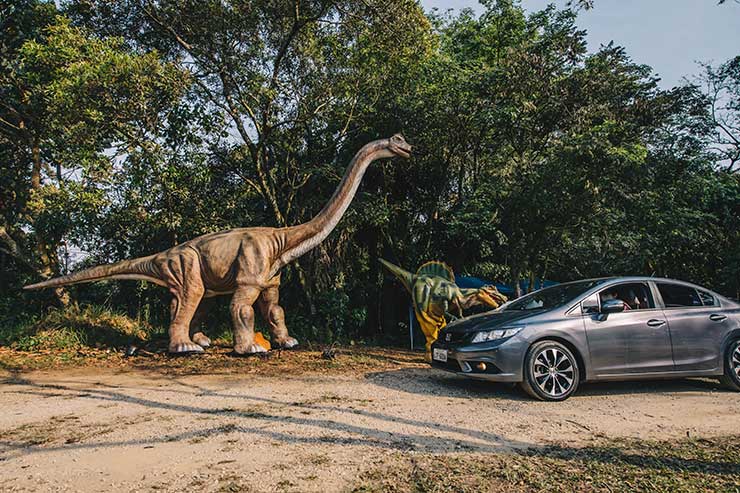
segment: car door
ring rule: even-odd
[[[669,328],[662,310],[656,306],[653,294],[647,282],[629,282],[609,286],[597,294],[598,306],[613,290],[626,305],[626,311],[606,315],[599,312],[583,314],[593,371],[598,376],[672,371],[674,366]]]
[[[677,371],[712,370],[720,367],[720,348],[723,336],[727,330],[728,318],[724,314],[718,298],[707,291],[683,284],[659,281],[655,283],[662,301],[663,311],[671,331],[674,360]]]

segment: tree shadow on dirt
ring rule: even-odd
[[[585,447],[543,446],[508,439],[499,434],[454,425],[443,415],[437,423],[388,414],[371,409],[359,409],[317,400],[305,402],[287,402],[266,397],[237,394],[205,388],[191,382],[182,382],[175,378],[168,378],[172,385],[164,388],[142,387],[147,393],[146,397],[128,395],[125,390],[136,388],[92,383],[69,385],[64,382],[38,383],[17,374],[0,382],[4,387],[3,392],[47,397],[50,393],[57,397],[95,400],[103,402],[118,402],[149,409],[188,414],[194,416],[219,416],[230,421],[216,426],[201,426],[208,422],[192,421],[193,430],[129,440],[105,441],[99,439],[69,443],[34,444],[15,439],[10,435],[0,437],[0,460],[7,460],[30,455],[58,451],[110,449],[120,447],[142,446],[148,448],[160,444],[221,436],[237,433],[264,438],[286,444],[329,444],[372,447],[380,450],[442,454],[451,453],[513,453],[587,462],[634,465],[643,468],[701,471],[724,475],[740,475],[740,464],[711,458],[682,457],[671,452],[658,456],[627,444],[622,446],[617,442]],[[490,386],[483,382],[473,382],[444,375],[428,375],[431,382],[437,381],[437,392],[452,390],[462,396],[473,394],[488,396],[504,393],[523,399],[505,386]],[[170,402],[165,394],[174,392],[186,393],[193,397],[211,397],[227,399],[243,399],[254,406],[245,409],[211,407]],[[410,379],[408,372],[399,376],[400,371],[369,374],[368,378],[392,389],[418,393],[417,386],[409,389],[401,381]],[[353,415],[363,418],[362,424],[342,422],[338,418]],[[383,429],[383,422],[404,425],[404,431]],[[330,413],[331,417],[310,417],[315,412]],[[319,434],[303,435],[303,429],[319,430]],[[294,425],[302,428],[282,430],[283,425]],[[452,433],[456,437],[440,436],[439,432]],[[408,427],[416,427],[417,431],[409,431]]]
[[[69,397],[126,403],[150,409],[186,413],[194,415],[219,416],[248,421],[243,424],[239,422],[220,427],[205,429],[162,437],[114,442],[77,443],[57,446],[44,446],[0,440],[0,453],[13,452],[13,457],[48,451],[116,447],[187,440],[194,437],[236,432],[252,434],[289,444],[326,442],[405,451],[412,450],[434,453],[445,453],[457,450],[472,450],[482,452],[505,452],[517,448],[527,448],[534,445],[509,439],[497,434],[446,424],[423,421],[350,407],[311,402],[307,403],[298,402],[290,403],[265,397],[226,394],[187,383],[188,391],[147,387],[147,398],[125,394],[125,388],[96,384],[72,387],[62,384],[39,384],[17,375],[0,383],[18,388],[2,392],[47,397]],[[214,408],[168,402],[169,398],[157,399],[155,393],[185,392],[195,397],[205,396],[245,400],[252,404],[266,404],[273,407],[267,410],[260,409]],[[326,412],[338,416],[359,416],[379,421],[381,426],[367,426],[324,418],[310,417],[301,411]],[[273,428],[282,425],[293,425],[321,430],[324,435],[303,436],[293,431],[278,431]],[[384,431],[382,422],[418,427],[418,432],[400,432],[396,429]],[[439,436],[440,431],[456,435],[455,439]],[[299,412],[298,416],[284,413]],[[174,378],[170,378],[174,382],[184,386]]]
[[[438,370],[410,368],[366,373],[366,379],[376,385],[392,390],[428,396],[460,398],[493,399],[519,401],[533,401],[514,384],[491,382],[470,379]],[[732,392],[723,388],[718,381],[710,379],[667,379],[663,380],[647,380],[583,383],[570,399],[584,398],[591,396],[680,393],[689,392]]]

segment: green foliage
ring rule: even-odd
[[[317,297],[317,313],[313,315],[297,312],[287,314],[287,322],[291,328],[291,332],[300,340],[305,340],[319,343],[350,342],[366,322],[366,309],[362,307],[353,307],[348,296],[344,290],[334,289],[327,292],[320,293]]]
[[[153,329],[126,316],[101,306],[84,306],[72,305],[63,309],[53,309],[42,316],[19,322],[14,325],[3,323],[0,327],[0,346],[5,346],[24,351],[49,350],[68,350],[91,347],[121,348],[133,343],[140,343],[148,339],[153,332]]]
[[[0,154],[1,206],[0,289],[7,308],[21,303],[33,315],[49,302],[48,295],[19,293],[21,284],[66,270],[65,254],[78,246],[88,253],[85,265],[154,253],[201,234],[234,227],[291,225],[306,221],[325,205],[353,154],[367,141],[401,130],[418,151],[410,161],[379,163],[368,171],[355,201],[332,236],[284,272],[281,297],[291,329],[299,339],[327,341],[359,339],[401,340],[408,299],[378,265],[380,256],[405,266],[434,259],[445,260],[456,272],[504,282],[537,277],[564,281],[584,277],[626,274],[669,276],[705,284],[733,297],[740,293],[740,185],[735,164],[738,114],[738,60],[707,68],[698,82],[663,91],[650,67],[634,63],[624,48],[612,43],[590,53],[573,11],[551,7],[529,14],[513,0],[486,0],[479,16],[469,9],[457,15],[425,14],[416,2],[243,0],[217,2],[71,1],[61,3],[25,0],[10,8],[0,41]],[[70,292],[85,303],[108,303],[159,326],[168,323],[168,294],[157,286],[115,282],[75,288]],[[223,304],[214,312],[212,326],[228,327],[229,313]]]
[[[3,279],[1,287],[5,290],[17,283],[54,275],[63,270],[60,255],[68,241],[79,245],[95,237],[100,216],[114,198],[107,187],[113,170],[128,156],[157,151],[161,121],[174,111],[189,83],[187,72],[177,65],[165,62],[157,52],[136,53],[127,48],[120,38],[100,38],[88,30],[72,25],[69,19],[61,15],[53,2],[24,1],[6,10],[8,27],[0,35],[0,99],[0,155],[4,158],[2,190],[2,232],[0,247],[7,260],[22,272],[21,279]]]

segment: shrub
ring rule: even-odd
[[[114,348],[125,346],[132,343],[140,343],[150,338],[155,332],[150,326],[113,311],[106,307],[95,305],[78,306],[73,305],[63,309],[53,309],[41,317],[18,323],[0,326],[0,345],[28,351],[52,349],[75,349],[83,347]]]

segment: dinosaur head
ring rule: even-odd
[[[478,305],[486,305],[492,308],[498,308],[499,306],[507,301],[507,297],[501,294],[494,285],[487,285],[477,289],[466,290],[463,302],[463,308],[469,308]]]
[[[400,133],[395,134],[387,140],[387,149],[391,155],[388,157],[399,156],[405,158],[410,158],[412,150],[412,146],[408,144],[404,138]]]

